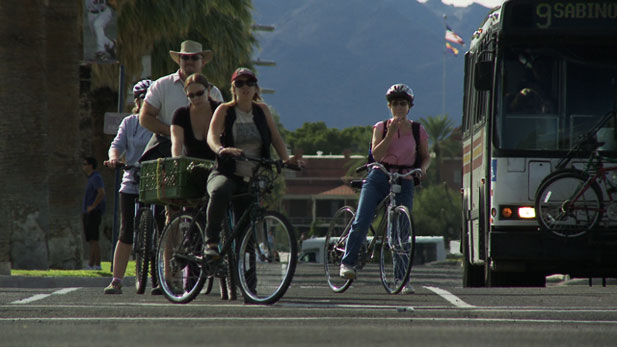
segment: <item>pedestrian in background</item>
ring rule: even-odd
[[[135,204],[139,193],[137,176],[139,169],[125,170],[119,191],[121,196],[119,201],[121,216],[120,232],[114,253],[113,268],[113,277],[111,282],[104,290],[104,294],[121,294],[122,280],[124,276],[133,245],[135,208]],[[138,82],[133,88],[134,102],[133,114],[124,118],[121,123],[117,133],[108,151],[109,159],[103,163],[108,167],[115,168],[119,166],[124,155],[124,164],[134,166],[138,161],[152,135],[150,131],[139,125],[139,111],[143,103],[146,93],[153,81],[146,79]]]
[[[97,165],[97,160],[92,157],[87,157],[83,159],[82,168],[87,177],[87,182],[82,207],[83,222],[85,238],[89,246],[89,261],[86,269],[93,270],[101,270],[100,261],[99,229],[105,209],[105,195],[103,179],[98,171],[96,171]]]

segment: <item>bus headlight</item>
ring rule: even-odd
[[[535,218],[535,211],[533,207],[519,207],[518,212],[518,214],[519,218],[524,219],[531,219]]]
[[[535,211],[533,207],[527,206],[501,205],[499,209],[499,218],[502,220],[510,220],[531,219],[535,219]]]

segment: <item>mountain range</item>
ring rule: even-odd
[[[410,118],[415,119],[444,114],[443,83],[445,79],[445,112],[456,126],[460,124],[462,107],[464,54],[470,38],[490,9],[476,4],[466,7],[445,6],[440,0],[429,0],[422,4],[414,0],[315,0],[297,1],[275,0],[255,0],[253,15],[256,24],[273,25],[276,29],[271,32],[258,32],[259,47],[254,58],[276,62],[276,66],[256,66],[261,87],[275,90],[273,94],[264,95],[265,101],[276,109],[285,128],[294,130],[306,122],[324,121],[329,127],[342,128],[359,125],[370,125],[390,116],[384,99],[387,88],[394,83],[407,83],[414,91],[416,99]],[[444,14],[448,25],[466,41],[464,46],[456,46],[460,51],[458,56],[445,52],[445,35]]]

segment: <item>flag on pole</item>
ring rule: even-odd
[[[447,25],[446,24],[445,40],[450,41],[450,42],[462,45],[464,45],[464,40],[457,34]]]
[[[458,55],[459,51],[457,48],[453,47],[450,43],[446,42],[445,45],[446,45],[446,49],[452,53],[456,56]]]

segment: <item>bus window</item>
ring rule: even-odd
[[[504,98],[506,108],[506,112],[511,113],[542,114],[555,113],[558,88],[550,88],[557,85],[556,80],[556,68],[555,59],[530,50],[525,49],[523,50],[513,50],[506,56],[505,65],[504,89],[505,93]]]

